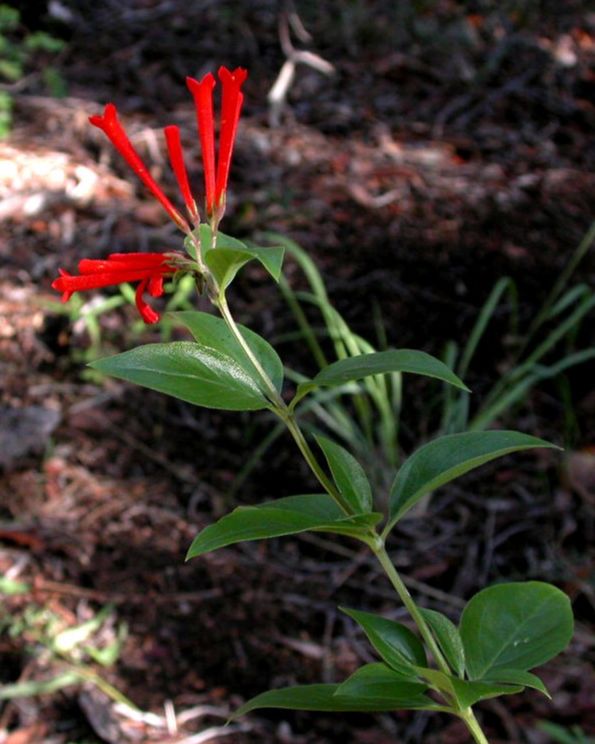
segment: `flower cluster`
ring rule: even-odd
[[[217,82],[210,72],[199,81],[189,77],[185,80],[194,100],[204,170],[206,216],[215,230],[225,211],[227,185],[231,161],[243,99],[241,88],[247,76],[246,70],[239,68],[231,71],[222,66],[217,73],[222,87],[219,144],[216,154],[213,91]],[[163,294],[163,279],[183,270],[183,263],[175,253],[110,254],[106,260],[82,260],[79,264],[79,275],[73,276],[61,268],[59,277],[51,285],[62,294],[62,301],[67,302],[74,292],[128,282],[137,282],[136,305],[145,323],[156,323],[160,316],[142,298],[146,290],[153,298]],[[191,234],[191,225],[174,206],[154,179],[129,139],[118,117],[116,105],[108,103],[102,115],[90,116],[90,122],[104,132],[119,153],[180,229],[187,234]],[[179,127],[173,125],[165,127],[164,131],[170,162],[192,225],[197,226],[200,221],[199,211],[191,190],[183,156]]]

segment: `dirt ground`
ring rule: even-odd
[[[61,307],[49,285],[61,266],[73,271],[79,259],[119,251],[179,249],[179,235],[86,117],[115,101],[132,139],[177,204],[160,128],[179,123],[194,184],[202,183],[194,114],[183,77],[238,64],[250,69],[223,230],[240,238],[258,238],[265,231],[281,232],[306,248],[322,272],[332,300],[356,332],[376,343],[380,314],[389,346],[421,348],[440,357],[451,338],[463,343],[497,279],[511,276],[517,290],[519,327],[528,326],[591,224],[595,210],[595,11],[581,0],[504,2],[341,0],[296,3],[157,0],[63,0],[59,3],[22,3],[22,29],[48,31],[68,43],[57,58],[35,55],[22,83],[6,85],[15,99],[13,131],[0,145],[0,587],[0,684],[49,682],[77,668],[86,679],[36,695],[0,700],[0,740],[6,744],[106,742],[340,744],[460,744],[467,736],[456,720],[408,712],[390,716],[312,714],[264,711],[223,728],[230,710],[259,691],[290,684],[341,680],[373,654],[338,604],[405,617],[374,564],[354,542],[313,535],[240,545],[184,564],[184,554],[197,531],[234,507],[315,488],[288,438],[279,439],[237,488],[236,475],[273,426],[269,417],[204,410],[91,373],[86,361],[161,338],[159,328],[141,327],[133,305],[120,302],[93,322],[84,321],[98,295]],[[390,542],[391,553],[421,603],[456,617],[466,598],[490,581],[531,578],[554,582],[571,596],[578,629],[568,651],[541,670],[554,701],[531,692],[478,706],[490,742],[554,742],[539,726],[544,721],[595,735],[594,617],[595,397],[592,360],[542,381],[495,423],[550,439],[566,451],[513,457],[478,471],[435,493],[424,514],[405,521]],[[308,374],[315,369],[279,290],[258,268],[248,267],[234,285],[230,299],[237,317],[268,338],[289,366]],[[479,403],[511,362],[510,304],[506,300],[496,312],[466,378]],[[436,428],[432,385],[408,378],[401,447],[408,453]],[[593,311],[546,357],[549,363],[595,344]],[[266,99],[284,63],[297,50],[306,50],[284,101],[272,106]],[[66,86],[66,97],[51,97],[43,73],[51,60]],[[595,263],[590,252],[568,285],[594,286]],[[288,261],[285,272],[294,287],[306,287],[296,265]],[[117,703],[120,694],[139,707],[134,712]],[[88,633],[63,635],[86,622]]]

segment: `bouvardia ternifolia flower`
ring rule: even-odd
[[[204,76],[200,82],[188,76],[187,84],[194,98],[204,170],[206,215],[215,230],[225,211],[227,185],[231,161],[243,99],[241,88],[247,76],[246,70],[237,67],[233,72],[222,66],[217,73],[222,86],[219,143],[217,157],[215,150],[215,127],[213,111],[213,90],[216,84],[214,76],[210,73]],[[164,278],[172,276],[188,267],[180,253],[115,253],[102,260],[83,259],[79,264],[79,275],[72,275],[63,269],[59,271],[60,275],[52,284],[53,288],[62,293],[62,301],[67,302],[74,292],[137,281],[136,305],[145,323],[156,323],[160,315],[146,303],[143,296],[145,292],[154,297],[162,296]],[[147,188],[160,203],[174,223],[187,235],[191,234],[190,224],[174,206],[151,175],[148,169],[130,141],[118,117],[116,106],[109,102],[101,115],[90,116],[90,122],[104,132],[119,153]],[[199,211],[191,190],[184,161],[179,128],[170,124],[164,131],[170,162],[191,222],[196,227],[200,221]]]

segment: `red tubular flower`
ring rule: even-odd
[[[217,209],[224,210],[225,197],[233,149],[237,132],[237,128],[244,97],[241,88],[247,77],[247,71],[242,68],[236,68],[233,72],[221,66],[218,72],[219,79],[222,84],[221,123],[215,193],[215,201]]]
[[[79,276],[70,275],[63,269],[59,270],[60,276],[50,285],[56,290],[62,292],[62,302],[68,301],[74,292],[120,284],[126,282],[139,282],[136,292],[136,306],[144,321],[151,325],[159,320],[159,314],[144,301],[143,294],[147,291],[153,298],[163,295],[163,278],[172,275],[179,269],[172,262],[172,255],[160,253],[133,253],[125,254],[115,253],[102,260],[84,259],[79,262]]]
[[[215,198],[215,186],[216,182],[215,169],[215,141],[213,107],[213,89],[215,85],[213,74],[209,73],[204,76],[200,82],[190,77],[185,78],[187,85],[194,99],[198,131],[201,144],[205,185],[206,210],[209,215],[213,213]]]
[[[186,206],[191,218],[195,223],[199,223],[199,216],[195,200],[192,195],[184,162],[179,127],[173,125],[165,127],[164,131],[169,154],[170,162],[175,175]]]
[[[215,83],[213,75],[209,73],[199,82],[193,78],[187,77],[187,84],[194,98],[198,128],[200,137],[205,179],[206,205],[208,216],[215,216],[217,220],[222,216],[225,205],[225,197],[232,155],[243,98],[241,87],[247,77],[247,70],[237,67],[233,72],[222,66],[218,73],[222,87],[221,120],[217,165],[215,171],[215,141],[213,107],[213,90]]]
[[[114,104],[110,103],[105,106],[103,115],[97,115],[89,117],[90,123],[103,131],[123,158],[160,203],[174,222],[185,232],[189,231],[189,227],[183,217],[175,208],[149,173],[147,168],[129,140],[121,123],[118,118],[117,110]]]

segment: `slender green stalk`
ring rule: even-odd
[[[343,511],[348,515],[354,512],[327,476],[307,442],[295,418],[292,414],[287,414],[279,413],[280,416],[286,425],[304,458],[312,471],[322,486],[334,499]]]
[[[242,335],[229,309],[224,294],[220,293],[215,303],[227,325],[245,352],[261,380],[270,398],[272,410],[278,415],[287,427],[309,467],[326,492],[332,497],[346,514],[354,513],[351,508],[326,474],[305,438],[293,413],[289,409],[266,372]],[[437,665],[443,673],[450,675],[451,670],[422,614],[413,599],[386,551],[383,538],[373,531],[366,542],[371,548],[396,592],[411,616]],[[489,744],[471,708],[461,711],[451,710],[464,721],[476,744]]]
[[[488,740],[482,730],[471,708],[469,708],[460,715],[460,718],[464,721],[476,744],[489,744]]]
[[[389,580],[414,621],[427,646],[431,652],[440,670],[449,675],[451,674],[451,670],[448,664],[438,646],[427,624],[395,567],[389,557],[382,542],[380,547],[374,550],[374,554],[384,570]]]
[[[325,490],[331,495],[346,514],[353,513],[347,503],[328,477],[308,444],[294,416],[290,411],[271,380],[241,333],[231,313],[224,294],[222,292],[215,303],[228,327],[234,335],[249,359],[260,378],[272,403],[274,412],[281,418],[292,435],[301,453],[312,471]]]
[[[282,409],[287,408],[278,391],[241,333],[230,311],[224,294],[220,293],[215,303],[228,327],[235,337],[258,374],[265,387],[270,400],[274,404],[276,408]]]

